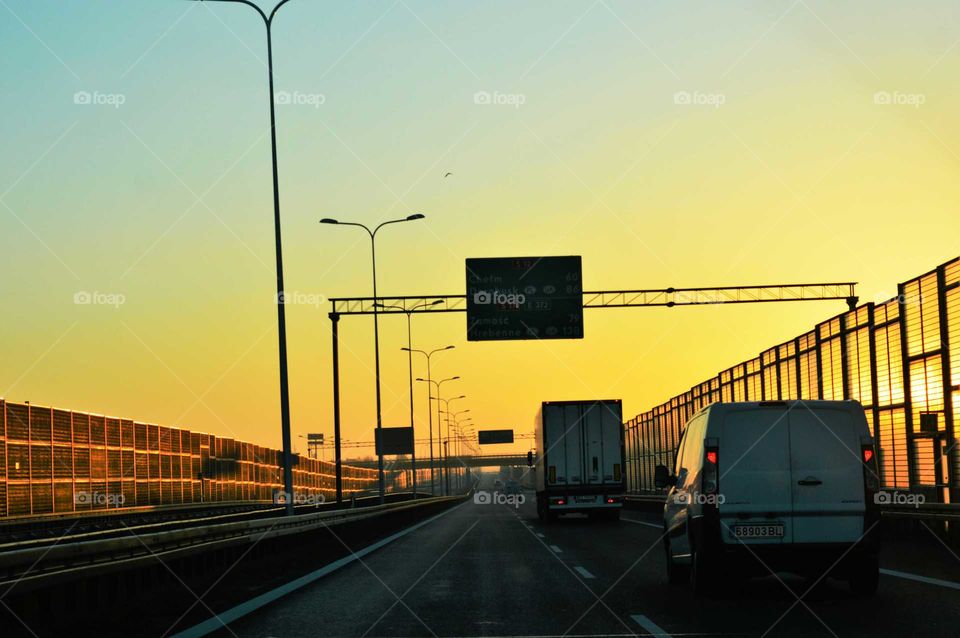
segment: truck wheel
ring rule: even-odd
[[[859,595],[871,595],[875,593],[878,587],[879,579],[879,570],[878,557],[875,555],[864,555],[854,562],[851,573],[848,580],[852,592]]]
[[[686,567],[678,564],[673,560],[671,547],[669,539],[665,535],[664,540],[664,544],[666,563],[667,580],[670,585],[679,585],[689,581],[690,576]]]

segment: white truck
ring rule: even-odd
[[[619,520],[625,489],[625,455],[621,400],[593,400],[588,401],[557,401],[543,402],[539,411],[536,432],[536,495],[538,516],[545,521],[554,521],[560,514],[575,513],[586,513],[592,518]]]

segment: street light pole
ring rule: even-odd
[[[369,234],[371,242],[372,271],[373,287],[373,302],[375,362],[376,425],[378,438],[382,427],[382,411],[379,350],[378,309],[375,238],[378,231],[387,225],[423,219],[425,215],[417,213],[400,219],[386,221],[379,224],[372,230],[364,224],[355,222],[341,222],[332,218],[322,218],[319,223],[361,227]],[[381,449],[378,453],[378,474],[379,501],[382,505],[385,500],[385,488],[383,455]]]
[[[443,448],[444,452],[444,459],[442,465],[447,465],[444,476],[441,480],[445,482],[446,491],[446,495],[450,495],[450,480],[449,453],[447,445],[450,436],[449,409],[450,402],[461,399],[466,398],[466,396],[462,395],[448,399],[444,399],[439,396],[439,386],[437,395],[438,407],[438,424],[440,411],[439,406],[439,402],[444,401],[445,410],[443,411],[447,416],[446,420],[447,427],[445,440]],[[442,428],[439,430],[442,432]]]
[[[429,430],[430,470],[431,496],[435,496],[435,480],[434,457],[433,431],[432,416],[433,411],[430,396],[432,390],[429,384],[432,384],[431,369],[431,356],[436,352],[453,349],[456,346],[450,345],[445,347],[428,351],[414,349],[410,349],[411,354],[415,352],[425,355],[427,365],[427,379],[425,380],[428,384],[428,414]],[[417,378],[417,381],[425,381],[421,378]]]
[[[411,464],[413,499],[417,498],[416,454],[415,449],[415,433],[413,393],[414,377],[413,379],[412,356],[413,352],[412,345],[412,315],[417,309],[443,303],[440,299],[430,302],[426,302],[412,306],[411,308],[407,309],[402,306],[383,304],[375,301],[374,304],[379,307],[399,310],[405,313],[407,321],[408,333],[408,346],[400,349],[408,351],[409,389],[409,419],[412,436],[413,446],[411,454]]]
[[[440,389],[443,383],[454,380],[460,379],[459,375],[438,381],[440,382],[427,379],[418,378],[417,381],[424,382],[428,382],[428,389],[430,383],[436,387],[436,397],[432,394],[428,397],[431,402],[429,407],[432,415],[432,401],[437,400],[437,409],[438,419],[437,423],[438,431],[438,451],[440,458],[440,480],[442,485],[445,472],[443,463],[444,455],[444,451],[440,445],[442,441],[442,434],[443,430],[440,415],[441,412],[440,405],[441,398],[439,397]],[[452,346],[448,346],[446,349],[452,348]]]
[[[279,372],[282,446],[283,450],[283,474],[284,490],[287,495],[285,511],[287,515],[294,515],[291,435],[285,316],[284,289],[283,276],[277,145],[272,44],[272,28],[273,20],[279,9],[290,0],[281,0],[268,15],[250,0],[206,0],[209,1],[247,5],[255,10],[260,15],[266,28],[270,111],[271,148],[276,266]]]

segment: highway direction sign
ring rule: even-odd
[[[466,259],[467,325],[467,337],[468,341],[583,338],[582,264],[580,256],[553,256],[549,257],[476,258]]]
[[[483,445],[488,444],[508,444],[514,442],[514,434],[512,429],[507,429],[505,430],[482,430],[478,431],[478,436],[479,444]]]
[[[376,454],[390,455],[413,454],[414,441],[413,428],[409,427],[390,427],[375,430]]]

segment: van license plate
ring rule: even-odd
[[[740,525],[734,526],[734,533],[737,538],[748,538],[752,539],[761,538],[782,538],[784,535],[784,526],[781,524],[764,524],[760,525]]]

